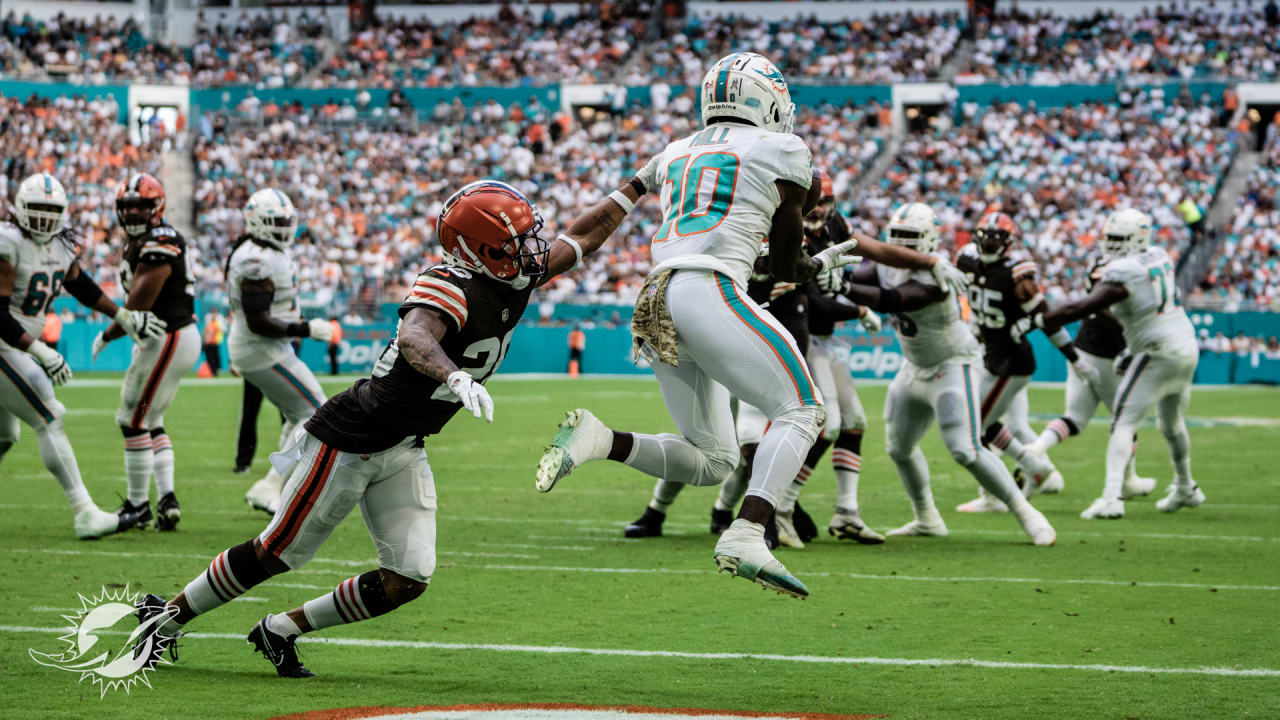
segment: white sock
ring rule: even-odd
[[[715,510],[732,512],[742,499],[746,491],[748,475],[750,467],[748,463],[742,461],[721,486],[720,491],[714,504]]]
[[[930,486],[929,471],[926,458],[920,448],[916,447],[911,455],[905,460],[894,459],[900,478],[912,504],[915,517],[920,519],[937,512]]]
[[[165,494],[174,492],[174,454],[171,442],[167,434],[161,430],[160,434],[151,434],[153,453],[153,466],[157,496],[162,498]]]
[[[685,487],[684,483],[675,482],[663,479],[658,479],[655,485],[652,498],[648,506],[652,509],[665,514],[681,491]]]
[[[124,460],[128,486],[128,500],[135,505],[146,504],[149,500],[150,487],[154,466],[154,457],[151,436],[147,433],[124,437],[125,453]]]
[[[287,613],[276,614],[268,615],[266,619],[266,626],[271,631],[286,637],[294,637],[302,634],[301,630],[298,626]]]
[[[75,456],[65,430],[62,419],[58,418],[51,423],[36,430],[40,456],[47,469],[55,476],[73,512],[77,513],[95,506],[83,483]]]
[[[837,447],[833,450],[832,459],[837,485],[837,495],[835,507],[854,514],[858,511],[858,486],[860,475],[861,459],[859,455],[849,450]]]

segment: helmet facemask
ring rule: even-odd
[[[803,221],[804,229],[811,233],[820,233],[826,224],[834,207],[834,198],[830,197],[823,197],[814,208],[804,217]]]
[[[66,212],[66,205],[53,202],[20,202],[15,213],[19,225],[36,241],[42,243],[47,243],[65,226]]]
[[[137,197],[139,198],[123,198],[116,200],[117,218],[121,226],[129,236],[141,235],[151,226],[152,218],[156,215],[160,201],[155,198]]]
[[[979,228],[975,233],[978,246],[978,256],[985,263],[992,263],[998,261],[1006,252],[1011,242],[1012,236],[1008,231],[1001,228]]]

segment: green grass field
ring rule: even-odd
[[[105,695],[76,675],[35,664],[27,650],[59,651],[60,616],[105,586],[173,595],[219,551],[259,533],[267,518],[242,504],[250,478],[230,473],[240,392],[234,384],[185,384],[165,421],[175,446],[183,520],[178,533],[134,532],[96,542],[77,542],[63,497],[41,464],[29,429],[2,464],[0,680],[7,718],[262,718],[320,708],[544,702],[879,715],[895,718],[1280,718],[1280,472],[1280,427],[1270,423],[1280,408],[1280,393],[1272,389],[1197,389],[1192,402],[1193,469],[1209,500],[1200,508],[1166,516],[1153,509],[1156,496],[1132,502],[1121,521],[1082,521],[1077,516],[1102,487],[1105,424],[1058,448],[1054,458],[1068,480],[1065,493],[1035,500],[1059,531],[1056,548],[1032,548],[1009,515],[966,517],[951,508],[975,495],[976,484],[953,464],[933,430],[926,439],[934,490],[953,534],[945,539],[895,539],[874,548],[821,540],[780,556],[813,593],[807,602],[781,597],[715,572],[706,520],[714,489],[691,488],[678,499],[663,539],[624,541],[620,527],[641,512],[653,481],[623,467],[602,463],[581,470],[545,496],[533,490],[532,467],[566,408],[590,406],[607,422],[645,432],[671,429],[652,381],[495,380],[496,423],[487,426],[462,416],[427,445],[439,493],[439,568],[425,596],[393,614],[317,635],[338,642],[301,645],[303,660],[321,676],[309,681],[282,681],[242,640],[259,617],[294,606],[373,566],[374,551],[357,513],[343,524],[311,565],[252,589],[245,597],[191,624],[178,663],[151,674],[152,686]],[[60,390],[73,443],[91,493],[106,508],[124,488],[121,438],[112,421],[119,390],[102,382]],[[910,506],[883,451],[883,428],[874,421],[866,438],[861,496],[865,519],[880,529],[910,520]],[[1163,441],[1153,427],[1142,430],[1138,471],[1159,478],[1161,496],[1171,474]],[[835,479],[824,463],[802,500],[822,525],[828,518]],[[1060,412],[1061,390],[1034,389],[1033,413]],[[268,408],[260,420],[262,446],[274,445],[279,421]],[[862,396],[870,417],[879,417],[884,387],[865,387]],[[266,452],[259,451],[254,476],[266,471]]]

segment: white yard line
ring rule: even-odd
[[[301,637],[298,642],[370,648],[401,648],[419,650],[473,651],[650,658],[669,658],[699,660],[745,660],[777,662],[842,665],[924,666],[931,667],[947,666],[1005,669],[1054,670],[1247,677],[1280,677],[1280,669],[1265,668],[1199,667],[1177,667],[994,661],[971,658],[930,658],[850,657],[810,655],[787,655],[767,653],[710,653],[685,651],[473,643],[452,643],[354,638]],[[0,632],[15,634],[66,634],[67,628],[58,628],[0,625]],[[185,639],[199,639],[245,641],[241,634],[195,632],[183,635]],[[110,631],[113,635],[125,633]]]
[[[842,578],[873,581],[935,582],[942,583],[1007,583],[1049,585],[1059,584],[1149,588],[1171,588],[1205,590],[1226,590],[1280,592],[1280,585],[1251,585],[1154,581],[1131,581],[1094,578],[1044,578],[985,576],[928,576],[893,574],[875,574],[813,571],[801,573],[805,577]],[[477,564],[451,563],[447,567],[488,571],[539,572],[572,572],[606,574],[661,574],[710,575],[714,572],[709,569],[652,567],[640,568],[513,564]],[[69,555],[130,557],[175,557],[209,559],[202,556],[166,553],[101,551],[91,550],[54,550],[42,552]],[[312,563],[354,567],[376,567],[377,560],[346,560],[315,558]],[[312,574],[335,575],[337,571],[302,568],[291,572],[297,574]],[[12,553],[38,552],[26,549],[10,549]]]
[[[594,551],[598,549],[592,546],[576,545],[554,545],[527,543],[500,543],[477,542],[469,544],[481,547],[492,547],[507,548],[528,549],[551,550],[588,551]]]

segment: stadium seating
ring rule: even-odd
[[[1280,126],[1273,125],[1258,166],[1250,175],[1246,189],[1240,198],[1226,238],[1219,247],[1208,276],[1192,298],[1199,304],[1218,306],[1228,310],[1237,309],[1243,302],[1280,310],[1280,210],[1277,206],[1277,194],[1280,189]]]

